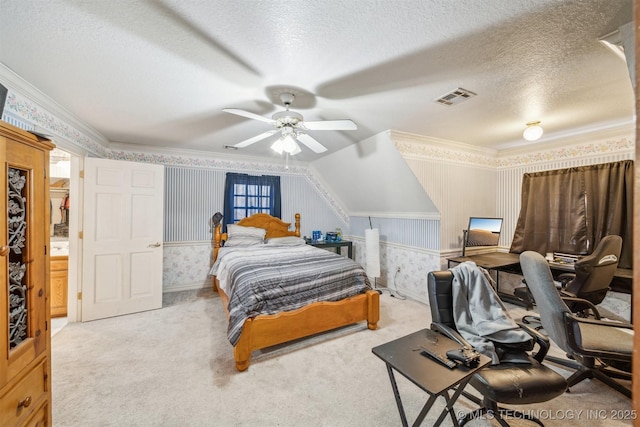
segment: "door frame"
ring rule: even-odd
[[[70,160],[71,164],[69,181],[70,209],[71,215],[69,215],[69,244],[68,267],[68,290],[67,313],[67,322],[72,323],[81,321],[81,302],[77,294],[81,292],[82,258],[82,241],[79,237],[83,216],[82,207],[83,194],[81,172],[84,168],[84,158],[68,151],[71,156]]]

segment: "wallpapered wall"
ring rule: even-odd
[[[211,285],[211,278],[208,274],[212,264],[212,235],[210,221],[212,214],[223,209],[223,202],[225,174],[236,170],[193,168],[172,166],[165,169],[165,216],[163,282],[163,288],[165,292],[197,288]],[[250,174],[264,174],[279,175],[281,179],[282,201],[282,220],[292,223],[292,231],[296,212],[301,214],[301,236],[310,236],[312,230],[332,231],[339,227],[345,235],[349,233],[349,222],[324,194],[323,189],[315,184],[313,178],[302,169],[294,173],[287,174],[272,170],[263,173],[257,166]]]
[[[393,136],[397,147],[429,194],[441,213],[440,231],[441,235],[440,249],[443,256],[460,253],[462,245],[462,230],[466,228],[470,216],[496,216],[505,218],[499,244],[504,248],[509,248],[519,213],[522,177],[524,173],[633,159],[635,139],[633,127],[614,132],[604,132],[564,141],[555,141],[553,146],[541,146],[524,153],[512,154],[490,150],[479,150],[473,147],[449,146],[441,140],[395,132]]]
[[[177,167],[173,166],[165,168],[165,196],[164,219],[165,223],[164,242],[211,241],[210,217],[216,212],[223,212],[224,186],[227,172],[236,172],[231,170]],[[278,175],[281,179],[282,203],[282,219],[286,222],[290,222],[292,231],[296,212],[301,215],[301,235],[311,235],[312,230],[331,231],[341,227],[348,234],[348,218],[342,216],[322,194],[322,189],[313,184],[310,176],[302,173],[294,174],[285,174],[274,172],[265,173],[255,170],[250,175]]]
[[[558,148],[536,147],[522,154],[501,153],[395,131],[389,132],[395,145],[440,212],[441,220],[413,220],[405,218],[371,218],[383,232],[381,236],[381,277],[375,280],[376,285],[387,285],[412,298],[426,302],[426,276],[429,271],[444,268],[447,257],[457,255],[461,247],[461,235],[469,216],[501,216],[505,218],[500,246],[509,247],[519,210],[520,184],[523,173],[533,171],[607,162],[634,158],[634,133],[632,127],[625,133],[614,135],[588,136],[578,141],[568,141]],[[285,220],[297,212],[302,213],[302,233],[308,235],[317,228],[326,231],[341,227],[344,235],[354,241],[356,260],[364,265],[364,231],[370,219],[360,216],[351,218],[308,168],[293,168],[286,170],[278,165],[211,158],[183,153],[176,155],[108,149],[102,139],[79,125],[75,126],[64,116],[59,117],[12,89],[12,84],[7,84],[10,89],[3,119],[31,131],[35,125],[59,136],[59,146],[73,147],[76,154],[90,154],[113,159],[154,163],[167,165],[167,196],[183,197],[170,203],[185,209],[169,213],[169,207],[165,207],[168,219],[165,237],[163,285],[165,292],[210,286],[211,243],[207,220],[212,213],[219,210],[224,174],[228,171],[258,174],[276,174],[281,176],[283,188],[287,196],[283,198],[283,216]],[[198,182],[196,186],[185,185],[191,178]]]
[[[394,133],[393,137],[400,152],[441,213],[441,220],[371,217],[372,224],[381,230],[380,256],[381,277],[371,281],[378,286],[389,286],[401,294],[428,303],[426,280],[428,271],[446,268],[446,258],[460,254],[462,233],[470,216],[500,216],[505,219],[500,244],[506,250],[510,245],[519,211],[522,173],[621,160],[633,157],[633,138],[620,136],[579,143],[555,152],[548,150],[523,156],[501,157],[491,152],[464,151],[425,143],[424,138]],[[283,189],[283,219],[292,218],[295,212],[302,213],[302,234],[308,236],[315,228],[326,232],[340,226],[345,237],[353,240],[356,261],[365,266],[364,229],[369,227],[369,217],[348,216],[307,169],[302,168],[286,173],[265,165],[228,162],[222,167],[218,164],[198,169],[203,181],[192,189],[192,195],[178,188],[178,179],[167,182],[167,194],[181,190],[189,202],[178,202],[185,216],[173,223],[168,214],[166,232],[177,230],[178,234],[190,231],[180,226],[181,220],[201,224],[197,235],[174,236],[165,240],[163,286],[166,292],[210,286],[211,244],[207,229],[203,226],[209,215],[216,210],[223,190],[224,174],[228,171],[242,171],[256,174],[264,172],[281,176]],[[149,161],[167,164],[169,160],[152,155],[118,151],[111,157],[126,160]],[[194,168],[169,166],[166,175],[183,174],[193,177]],[[190,217],[189,211],[197,213],[201,218]]]
[[[446,268],[446,258],[458,255],[461,250],[462,230],[466,227],[469,216],[499,216],[505,218],[500,244],[506,250],[510,245],[519,211],[522,174],[535,170],[545,170],[629,159],[633,158],[633,141],[631,137],[619,136],[580,143],[561,149],[549,156],[552,150],[545,150],[546,156],[536,152],[525,156],[498,157],[496,153],[477,151],[466,152],[458,148],[435,148],[434,144],[425,143],[424,138],[394,133],[396,146],[441,212],[441,220],[371,217],[372,224],[381,230],[380,256],[381,276],[374,281],[378,286],[388,286],[409,297],[424,302],[428,302],[426,280],[428,271]],[[369,227],[369,218],[358,216],[348,217],[305,167],[286,175],[282,171],[266,170],[282,177],[283,196],[283,219],[292,218],[295,212],[302,213],[302,233],[307,236],[316,228],[326,232],[340,226],[345,237],[354,241],[355,258],[361,265],[365,265],[364,230]],[[196,236],[187,236],[165,243],[163,285],[165,292],[210,286],[211,241],[198,240],[207,233]],[[188,199],[192,202],[178,203],[187,211],[195,211],[202,215],[195,223],[204,223],[217,204],[223,188],[224,172],[241,170],[261,174],[260,165],[236,165],[232,163],[224,167],[199,172],[206,176],[204,183]],[[139,155],[122,152],[113,157],[129,160],[142,160]],[[172,167],[166,172],[192,174],[187,167]],[[172,227],[181,230],[180,221],[171,225],[168,217],[167,231]],[[210,206],[201,209],[202,198],[209,198]],[[167,182],[167,194],[171,193],[176,182]]]
[[[474,164],[458,163],[451,160],[435,159],[417,156],[411,152],[405,152],[407,163],[416,175],[432,198],[441,213],[440,228],[440,239],[438,246],[441,251],[457,250],[462,247],[463,230],[468,227],[469,216],[494,217],[496,212],[496,169]]]

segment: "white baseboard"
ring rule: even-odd
[[[379,290],[383,289],[388,292],[389,290],[393,294],[397,296],[401,296],[424,304],[429,305],[429,301],[425,297],[411,292],[407,290],[400,290],[386,286],[386,284],[379,282],[377,282],[375,290]]]
[[[212,279],[204,282],[198,283],[178,285],[163,288],[163,294],[168,293],[181,291],[198,290],[202,289],[211,288],[213,285]]]

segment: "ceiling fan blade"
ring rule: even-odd
[[[260,115],[243,110],[232,108],[226,108],[222,110],[222,111],[233,114],[248,118],[257,120],[269,123],[274,123],[275,121],[269,118],[261,116]]]
[[[338,120],[316,121],[304,121],[303,124],[304,127],[309,130],[357,130],[357,125],[352,121],[348,119]]]
[[[248,146],[254,143],[273,135],[279,131],[278,129],[274,129],[263,133],[248,139],[240,142],[234,145],[234,147],[241,148]]]
[[[296,138],[310,149],[316,153],[321,153],[327,151],[327,148],[325,147],[313,138],[307,134],[302,133],[298,133]]]

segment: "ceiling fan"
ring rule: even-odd
[[[296,142],[297,140],[316,153],[322,153],[328,149],[305,132],[309,130],[357,130],[357,125],[349,119],[339,120],[313,121],[305,121],[302,115],[289,109],[296,96],[291,93],[281,93],[280,99],[287,110],[274,113],[271,119],[244,110],[229,108],[222,109],[226,112],[272,124],[275,128],[235,144],[234,147],[243,148],[274,135],[279,132],[282,136],[270,147],[280,154],[284,152],[290,155],[294,155],[302,151]]]

